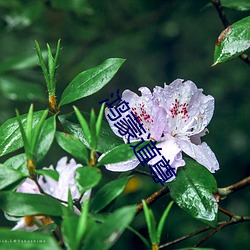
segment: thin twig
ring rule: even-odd
[[[231,25],[230,24],[230,23],[226,15],[225,14],[225,13],[221,4],[221,1],[219,0],[211,0],[211,2],[215,7],[221,20],[225,29],[226,28]],[[250,60],[247,54],[241,54],[239,57],[245,62],[249,65],[250,65]]]
[[[235,215],[230,212],[227,210],[219,206],[218,209],[220,211],[231,218],[235,216]]]
[[[240,181],[229,186],[224,188],[220,188],[219,187],[218,192],[221,197],[221,198],[225,198],[227,196],[232,193],[240,190],[250,185],[250,176],[249,176],[245,178]]]
[[[210,232],[197,242],[193,247],[196,247],[200,245],[210,237],[219,231],[228,226],[234,224],[238,224],[238,223],[250,221],[250,217],[248,216],[235,216],[229,221],[225,221],[221,224],[215,229]]]
[[[147,198],[145,200],[146,204],[149,205],[151,204],[161,197],[168,193],[169,193],[169,188],[166,186],[161,189],[157,191]],[[141,203],[137,205],[137,210],[136,215],[142,211],[143,209],[143,204]]]
[[[134,170],[134,171],[142,175],[143,175],[151,177],[155,177],[155,175],[153,175],[147,172],[141,170],[135,169]]]
[[[234,215],[234,217],[229,221],[223,221],[218,223],[218,227],[206,235],[207,238],[204,240],[205,237],[204,237],[202,242],[201,243],[201,239],[195,246],[199,246],[197,244],[200,244],[203,242],[208,238],[207,236],[209,235],[209,237],[211,236],[215,233],[227,226],[234,224],[250,221],[250,217],[243,217]],[[178,243],[194,236],[209,230],[213,229],[212,227],[208,226],[181,237],[170,242],[160,245],[159,248],[164,248]]]

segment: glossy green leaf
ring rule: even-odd
[[[125,60],[120,58],[112,58],[106,60],[98,66],[82,72],[75,77],[69,84],[63,92],[59,106],[61,106],[75,101],[82,98],[86,97],[95,93],[105,86],[114,76]]]
[[[50,148],[53,142],[55,134],[56,128],[56,117],[54,116],[46,120],[45,121],[42,128],[41,134],[39,138],[37,153],[37,160],[38,162],[42,160],[46,155]]]
[[[56,132],[56,139],[61,148],[63,149],[70,154],[81,163],[84,164],[88,164],[88,153],[86,147],[82,142],[72,135],[62,132]]]
[[[45,92],[42,87],[38,84],[28,82],[12,77],[1,76],[3,77],[0,77],[0,93],[7,98],[11,100],[28,102],[29,101],[38,101],[43,102],[41,101],[46,101]]]
[[[78,189],[81,194],[88,190],[89,189],[95,187],[100,181],[102,177],[102,175],[100,169],[93,167],[80,167],[82,168],[77,168],[75,175],[75,178]]]
[[[177,174],[177,178],[173,181],[168,184],[170,191],[170,195],[178,205],[182,209],[198,220],[199,220],[212,227],[216,227],[217,223],[218,205],[213,195],[214,193],[218,192],[217,184],[215,179],[213,175],[203,166],[193,160],[189,159],[185,159],[187,166],[179,168]]]
[[[12,250],[21,250],[19,249],[25,250],[29,250],[33,249],[40,250],[59,250],[61,249],[56,242],[53,237],[47,234],[39,233],[35,232],[17,231],[12,231],[2,228],[0,228],[0,233],[1,237],[0,241],[0,249],[3,250],[9,249]]]
[[[132,176],[126,176],[128,177],[119,178],[106,184],[99,190],[98,191],[94,197],[91,204],[91,207],[94,212],[98,212],[108,205],[109,204],[122,193],[128,181]]]
[[[214,62],[213,66],[219,63],[225,62],[231,59],[236,57],[241,54],[245,51],[250,47],[250,16],[244,18],[228,27],[220,34],[216,43],[214,54]]]
[[[66,207],[56,200],[48,196],[47,196],[36,194],[18,193],[12,192],[1,192],[0,195],[0,208],[7,213],[12,216],[17,216],[34,215],[41,214],[55,216],[62,216],[63,214],[63,210],[67,208]]]
[[[86,243],[83,248],[84,250],[95,249],[100,249],[105,250],[110,248],[118,239],[128,225],[130,224],[134,217],[136,212],[137,206],[128,206],[118,209],[108,216],[104,223],[98,226],[94,227],[93,228],[90,232],[86,240]]]
[[[26,157],[25,153],[17,155],[11,157],[4,162],[4,165],[8,166],[10,168],[17,170],[25,175],[29,176],[29,172],[27,168],[26,161],[27,160]]]
[[[19,128],[19,125],[16,117],[8,120],[0,126],[0,156],[2,156],[6,154],[14,151],[22,147],[23,143],[21,135]],[[33,127],[37,124],[42,115],[44,111],[37,111],[39,112],[34,112],[33,123]],[[26,122],[27,114],[20,116],[23,124],[27,123]]]
[[[240,11],[245,11],[250,10],[250,1],[248,0],[221,0],[221,3],[223,7],[225,7],[233,9]]]
[[[106,152],[119,145],[124,144],[122,140],[117,136],[116,136],[110,128],[106,121],[102,121],[102,124],[98,141],[97,146],[97,152],[103,153]],[[77,120],[74,115],[71,114],[59,116],[59,119],[63,126],[69,133],[73,135],[81,141],[86,147],[90,148],[90,147],[87,141]],[[85,113],[83,113],[86,118],[89,119],[89,114]]]
[[[20,181],[26,177],[27,176],[21,173],[21,172],[9,167],[9,166],[4,165],[0,164],[0,190],[1,190],[10,185],[14,183],[19,180],[21,180]]]

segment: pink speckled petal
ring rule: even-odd
[[[164,107],[168,113],[168,118],[171,128],[169,132],[176,131],[173,133],[185,135],[189,136],[197,134],[204,130],[210,121],[212,117],[214,110],[214,98],[208,94],[207,96],[202,93],[203,89],[198,89],[195,84],[191,81],[183,81],[182,79],[178,79],[167,85],[163,88],[159,87],[155,87],[153,95],[158,104]]]

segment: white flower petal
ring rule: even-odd
[[[181,150],[177,143],[175,139],[169,135],[168,135],[164,138],[165,140],[157,144],[157,148],[162,148],[162,150],[160,151],[162,155],[161,157],[160,155],[159,155],[151,160],[148,164],[151,165],[153,165],[160,161],[162,158],[162,156],[168,161],[169,159],[169,164],[174,170],[175,174],[177,173],[177,169],[180,167],[185,165],[185,161],[182,158]],[[175,179],[176,178],[174,175],[173,177],[167,180],[166,182],[169,182]],[[164,167],[163,169],[165,173],[167,171]],[[160,175],[159,177],[161,179],[162,179]]]
[[[179,144],[181,148],[183,151],[184,152],[195,160],[199,163],[204,166],[212,173],[219,169],[219,164],[217,160],[215,155],[208,145],[204,142],[200,145],[196,145],[194,144],[189,140],[179,140]]]
[[[32,180],[28,178],[17,188],[17,190],[15,191],[22,193],[38,194],[40,194],[40,192],[35,182]]]

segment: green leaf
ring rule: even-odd
[[[53,216],[62,216],[63,214],[63,210],[67,208],[66,207],[56,200],[48,196],[36,194],[17,193],[13,192],[1,192],[0,195],[0,208],[7,213],[12,216],[38,215],[41,214]]]
[[[181,208],[188,213],[193,217],[199,220],[212,227],[216,227],[217,223],[218,205],[212,194],[218,192],[217,184],[215,179],[213,175],[203,166],[196,162],[190,159],[185,159],[186,163],[186,166],[178,169],[177,178],[173,181],[168,184],[170,190],[170,194],[173,199],[178,205]]]
[[[23,143],[21,135],[19,128],[19,125],[16,117],[8,120],[0,126],[0,156],[2,156],[6,154],[14,151],[22,147]],[[34,112],[33,117],[33,127],[37,124],[43,113],[43,111],[37,111],[39,112]],[[22,124],[25,124],[27,118],[27,114],[19,116],[21,117]]]
[[[143,199],[142,201],[144,213],[145,216],[148,229],[148,231],[152,245],[155,244],[157,244],[157,238],[156,227],[156,223],[154,215],[151,209],[149,209],[145,201]]]
[[[21,173],[21,172],[11,168],[5,165],[0,164],[0,190],[1,190],[10,185],[20,180],[20,181],[26,177],[27,176]]]
[[[103,116],[105,104],[103,103],[100,109],[100,110],[96,123],[96,137],[98,141],[99,137],[101,129]]]
[[[225,7],[233,9],[240,11],[245,11],[250,10],[250,1],[248,0],[236,0],[238,1],[232,0],[221,0],[221,3],[223,7]]]
[[[88,159],[88,153],[86,148],[84,144],[75,137],[67,133],[61,132],[56,132],[56,139],[61,148],[63,149],[70,154],[81,163],[84,164],[88,164],[89,160]]]
[[[5,249],[18,250],[22,249],[23,250],[28,250],[32,249],[41,250],[59,250],[61,249],[53,238],[49,235],[44,234],[35,232],[17,231],[11,231],[6,229],[0,228],[1,241],[0,245],[0,249],[4,250]]]
[[[95,109],[91,109],[90,118],[90,124],[89,128],[90,127],[91,143],[91,148],[94,152],[96,149],[97,140],[96,135],[96,116],[94,110]]]
[[[97,152],[103,153],[108,151],[115,147],[124,143],[121,138],[115,135],[106,121],[102,121],[102,125],[101,127],[99,139],[97,145]],[[86,138],[83,133],[81,128],[78,123],[77,119],[75,118],[74,113],[71,113],[71,114],[59,116],[59,119],[63,126],[69,133],[73,135],[81,141],[86,147],[90,148],[89,144],[86,139]],[[84,114],[85,117],[89,118],[89,114],[85,113]]]
[[[78,120],[81,126],[81,128],[85,138],[86,138],[87,144],[88,142],[89,148],[91,145],[91,135],[90,130],[88,124],[86,120],[79,110],[78,109],[77,107],[73,106],[74,109]]]
[[[98,212],[104,208],[109,204],[122,193],[128,181],[132,176],[127,176],[129,177],[125,177],[117,179],[106,184],[100,189],[98,191],[94,197],[91,204],[91,207],[94,212]]]
[[[78,222],[76,235],[77,249],[78,249],[81,244],[82,239],[86,232],[87,226],[89,207],[89,200],[85,200],[83,204],[82,211]]]
[[[10,58],[0,63],[0,73],[2,73],[13,70],[21,70],[29,68],[36,66],[38,66],[37,61],[37,56],[33,53],[30,55]],[[46,56],[46,52],[44,51],[40,53],[45,57]]]
[[[39,139],[37,151],[37,161],[39,162],[45,157],[51,146],[53,142],[55,134],[56,128],[56,117],[54,116],[44,121],[44,122],[41,133]]]
[[[158,246],[160,244],[160,240],[161,238],[162,232],[165,222],[166,219],[172,206],[174,202],[172,201],[171,201],[166,208],[162,216],[158,225],[157,232],[157,242]]]
[[[76,239],[77,227],[79,219],[78,216],[71,216],[69,217],[65,217],[62,223],[62,233],[65,245],[66,245],[67,249],[72,250],[77,250],[77,244]]]
[[[215,46],[214,57],[214,62],[213,66],[219,63],[225,62],[231,59],[236,57],[241,54],[245,51],[250,47],[250,16],[244,18],[228,27],[223,31],[222,32],[219,36]]]
[[[49,169],[40,169],[36,170],[36,172],[37,174],[49,177],[54,180],[57,181],[58,181],[59,177],[59,173],[55,170]]]
[[[21,101],[26,101],[24,102],[31,101],[38,101],[42,102],[46,100],[43,88],[39,85],[34,83],[32,83],[18,79],[17,79],[13,77],[2,76],[1,78],[0,76],[0,93],[10,100]]]
[[[133,219],[134,218],[137,207],[135,206],[126,206],[117,210],[108,216],[104,223],[98,226],[94,227],[93,228],[90,232],[86,240],[86,244],[85,244],[83,249],[85,250],[94,249],[100,249],[105,250],[110,248],[117,240],[123,232],[128,225],[130,224]]]
[[[108,164],[121,162],[125,162],[129,160],[136,159],[136,158],[133,147],[129,147],[132,146],[138,145],[139,141],[128,144],[123,144],[116,147],[111,150],[103,157],[101,159],[97,166],[100,166]],[[150,142],[146,141],[145,141],[136,148],[136,150],[138,150]]]
[[[27,168],[26,161],[27,159],[25,153],[21,154],[14,156],[10,158],[4,162],[4,165],[9,167],[10,168],[17,170],[27,176],[29,175],[29,172]]]
[[[106,60],[98,66],[82,72],[75,77],[69,84],[63,92],[59,106],[62,106],[93,94],[95,93],[105,86],[114,76],[125,60],[120,58],[112,58]]]
[[[82,194],[89,189],[95,187],[100,181],[102,177],[102,175],[100,169],[93,167],[80,167],[82,168],[77,168],[75,176],[76,183],[79,191]]]

